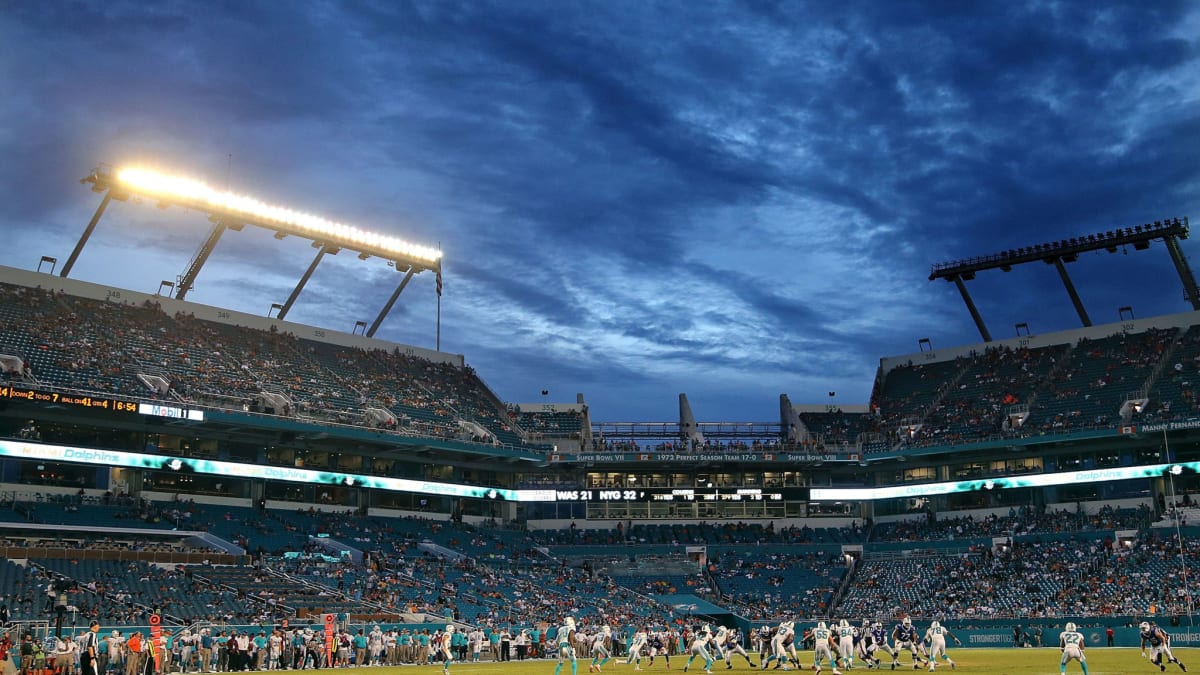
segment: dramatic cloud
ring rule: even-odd
[[[946,346],[979,340],[953,285],[927,282],[930,263],[1196,213],[1200,191],[1200,16],[1190,3],[997,3],[889,2],[847,7],[775,3],[618,2],[305,3],[282,9],[278,3],[25,3],[0,13],[1,79],[0,128],[3,264],[32,268],[40,254],[65,256],[97,203],[76,181],[99,161],[149,163],[446,250],[441,348],[463,354],[506,401],[588,398],[597,419],[672,419],[678,392],[687,392],[702,419],[773,420],[779,393],[814,403],[835,389],[843,402],[866,402],[879,357],[913,351],[920,336]],[[200,215],[117,203],[102,223],[73,276],[146,290],[178,275],[208,231]],[[225,235],[190,299],[258,313],[283,300],[315,252],[302,241],[247,231]],[[1084,256],[1070,271],[1096,322],[1116,320],[1116,307],[1132,304],[1140,316],[1187,310],[1165,251],[1158,245],[1146,253]],[[401,277],[382,263],[345,254],[324,260],[290,318],[340,330],[373,318]],[[1017,321],[1043,332],[1073,327],[1074,313],[1052,267],[1038,266],[981,275],[970,287],[995,336],[1006,336]],[[407,288],[379,335],[401,342],[433,347],[436,330],[432,276],[424,273]]]

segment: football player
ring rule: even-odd
[[[1074,660],[1079,662],[1084,674],[1088,675],[1088,667],[1084,653],[1085,645],[1084,636],[1078,632],[1076,624],[1069,621],[1065,626],[1065,630],[1060,635],[1060,648],[1061,652],[1060,673],[1065,673],[1069,661]]]
[[[1159,666],[1160,671],[1165,671],[1167,663],[1175,663],[1183,672],[1187,671],[1186,666],[1173,656],[1170,646],[1170,636],[1153,622],[1143,622],[1139,625],[1141,641],[1141,653],[1142,657],[1147,657],[1146,644],[1150,645],[1149,657],[1152,663]],[[1166,663],[1163,662],[1164,655],[1166,659]]]
[[[710,628],[706,624],[698,627],[692,638],[689,649],[690,655],[684,666],[683,671],[686,673],[694,659],[699,656],[705,660],[705,674],[712,675],[711,667],[713,663],[713,659],[708,651],[708,646],[712,636]]]
[[[946,641],[947,637],[954,640],[961,647],[961,642],[946,628],[935,619],[925,633],[925,639],[930,643],[928,659],[929,671],[934,671],[936,664],[936,658],[940,655],[954,670],[955,664],[946,652]]]
[[[899,665],[898,654],[903,649],[908,649],[911,655],[913,663],[913,670],[928,662],[919,652],[921,645],[917,630],[909,617],[904,617],[901,622],[894,627],[892,634],[895,647],[895,653],[893,657],[893,669]]]
[[[558,662],[555,671],[555,675],[561,675],[563,664],[569,660],[571,664],[572,675],[577,675],[577,658],[574,646],[576,629],[576,623],[574,617],[565,617],[563,625],[558,628],[556,639],[558,650]]]
[[[822,671],[821,664],[823,659],[828,661],[832,669],[833,675],[842,675],[838,668],[838,664],[833,654],[833,633],[824,621],[820,621],[812,631],[812,636],[814,640],[814,657],[813,670],[818,673]]]
[[[740,643],[741,638],[740,631],[736,628],[728,631],[723,648],[727,669],[732,669],[732,655],[736,653],[741,655],[752,669],[757,667],[752,661],[747,653]]]

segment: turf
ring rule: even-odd
[[[953,670],[940,662],[936,670],[940,673],[985,673],[999,675],[1058,675],[1060,653],[1057,648],[1025,649],[952,649],[950,654],[958,667]],[[1090,675],[1131,675],[1160,673],[1159,668],[1141,657],[1138,649],[1122,648],[1093,648],[1086,651]],[[491,663],[452,663],[449,675],[554,675],[556,660],[530,660],[523,662]],[[440,675],[440,664],[429,666],[408,666],[368,669],[369,675],[403,675],[419,672]],[[652,668],[643,660],[641,673],[668,675],[681,673],[686,657],[673,657],[670,671],[659,657]],[[1200,673],[1200,648],[1175,648],[1174,655],[1196,673]],[[744,660],[729,671],[723,663],[714,664],[713,675],[765,672],[749,668]],[[635,675],[633,668],[613,660],[604,666],[602,675]],[[862,675],[878,672],[893,673],[885,662],[882,671],[868,670],[858,663],[852,671],[841,671]],[[900,668],[893,672],[929,672],[925,669],[915,671],[905,655]],[[795,672],[811,672],[811,652],[801,654],[803,669]],[[589,659],[579,659],[576,675],[588,675]],[[687,675],[704,675],[703,664],[694,662]],[[1079,675],[1082,671],[1078,663],[1071,662],[1067,668],[1068,675]],[[1168,664],[1166,673],[1182,673],[1176,664]],[[562,668],[562,675],[572,675],[568,664]],[[822,675],[829,675],[831,671],[826,663]],[[766,671],[778,675],[780,671]]]

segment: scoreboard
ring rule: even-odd
[[[53,405],[62,405],[67,407],[106,410],[125,413],[138,413],[138,403],[111,398],[47,391],[20,387],[0,386],[0,399],[11,399]]]
[[[771,501],[808,501],[810,489],[797,487],[777,488],[714,487],[677,488],[648,488],[603,488],[572,490],[555,490],[555,501],[564,502],[706,502]]]
[[[62,406],[66,408],[105,411],[122,415],[145,415],[197,421],[204,421],[204,411],[157,403],[139,403],[120,399],[66,392],[60,392],[4,385],[0,387],[0,399],[5,399],[49,406]]]

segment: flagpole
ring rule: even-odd
[[[436,351],[440,352],[441,314],[442,280],[441,258],[439,257],[436,273],[436,290],[437,300],[436,323],[436,330],[435,347]],[[438,245],[439,253],[441,250],[441,243],[439,240]]]

